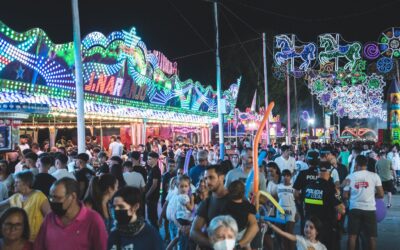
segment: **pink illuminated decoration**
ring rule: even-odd
[[[359,138],[363,137],[368,133],[372,133],[375,137],[377,136],[374,130],[367,128],[346,128],[346,129],[342,131],[342,136],[348,134],[352,135],[354,137]]]
[[[179,74],[178,73],[177,63],[175,62],[171,62],[163,53],[153,49],[152,54],[154,54],[158,60],[158,65],[161,70],[165,73],[169,75]]]
[[[198,128],[186,127],[175,127],[171,130],[175,133],[187,134],[190,133],[200,133],[200,130]]]

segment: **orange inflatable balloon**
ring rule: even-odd
[[[258,155],[258,148],[259,142],[261,138],[262,133],[267,122],[270,114],[274,106],[274,102],[271,102],[268,106],[268,107],[261,122],[258,130],[255,136],[253,143],[253,169],[254,173],[253,186],[253,191],[257,196],[259,189],[259,176]]]

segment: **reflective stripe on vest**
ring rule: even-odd
[[[323,205],[323,200],[314,199],[306,198],[305,199],[305,203],[308,204],[319,205]]]

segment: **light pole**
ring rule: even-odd
[[[219,47],[219,36],[218,15],[218,0],[214,0],[213,4],[214,10],[215,27],[216,39],[216,74],[217,96],[217,101],[218,123],[219,140],[220,152],[220,159],[224,159],[224,143],[223,124],[224,126],[223,117],[223,106],[222,108],[223,103],[222,99],[221,82],[221,70],[220,66]]]
[[[85,137],[85,129],[84,106],[84,101],[83,78],[83,69],[81,55],[81,45],[80,26],[79,17],[78,0],[72,0],[73,25],[74,54],[75,60],[75,71],[76,91],[77,113],[77,136],[78,152],[82,153],[86,152]]]

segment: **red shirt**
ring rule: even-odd
[[[104,222],[99,214],[93,210],[87,208],[82,204],[80,204],[81,208],[75,219],[69,224],[64,226],[59,217],[52,212],[47,215],[36,238],[34,245],[34,250],[105,250],[107,246],[107,242],[108,234],[107,234]]]

